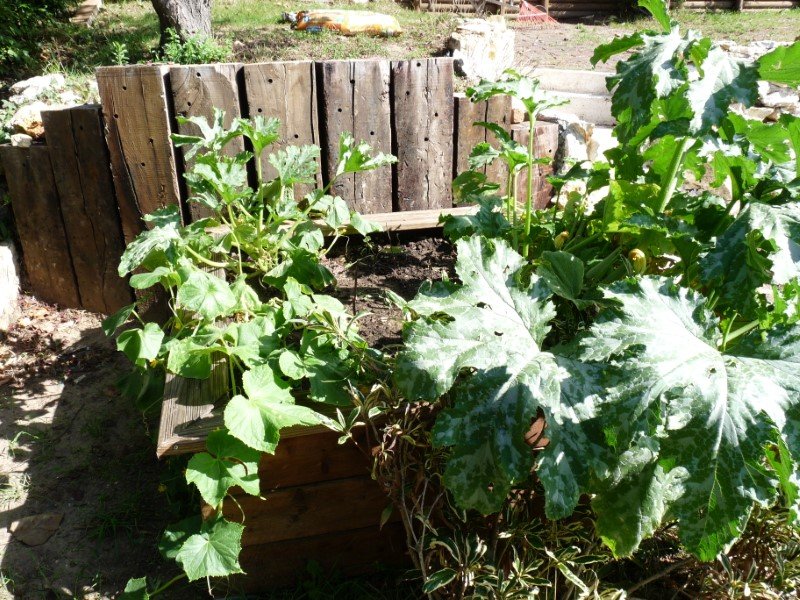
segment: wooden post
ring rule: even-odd
[[[70,109],[43,112],[43,115],[64,225],[83,308],[99,313],[110,314],[131,303],[134,298],[126,280],[118,276],[117,269],[124,248],[124,244],[102,125],[99,106],[83,106]]]
[[[160,208],[180,202],[179,188],[172,143],[165,83],[167,67],[155,66],[100,67],[96,73],[105,124],[105,131],[121,222],[126,242],[130,243],[145,227],[142,217]]]
[[[535,124],[534,154],[536,158],[553,158],[558,147],[558,125],[554,123],[540,122]],[[533,201],[535,209],[542,209],[546,207],[552,197],[552,186],[545,178],[553,173],[552,164],[547,165],[539,165],[535,167],[533,186]],[[527,146],[529,139],[529,122],[512,126],[511,132],[513,139],[519,143]],[[522,170],[517,177],[517,202],[521,204],[526,201],[527,189],[527,170]]]
[[[328,61],[316,64],[319,81],[321,140],[322,144],[322,163],[325,185],[333,179],[339,158],[339,140],[342,133],[351,132],[357,142],[365,141],[371,146],[374,153],[391,153],[392,140],[389,89],[390,78],[388,61],[368,60],[351,61]],[[390,168],[382,168],[374,171],[338,178],[331,191],[345,200],[351,208],[365,214],[390,212],[392,208],[392,173]]]
[[[205,118],[212,122],[214,107],[223,110],[225,114],[224,125],[229,128],[235,118],[241,117],[238,83],[237,77],[242,65],[235,63],[223,64],[182,66],[171,67],[169,75],[174,111],[177,116],[188,117],[196,116]],[[190,218],[194,221],[211,215],[210,209],[198,203],[190,202],[188,206]],[[231,141],[223,150],[227,155],[234,156],[244,150],[243,140],[239,137]],[[192,124],[178,125],[178,131],[182,134],[197,135],[199,128]],[[185,159],[186,148],[183,148],[185,173],[192,168],[193,162]]]
[[[397,210],[414,210],[436,208],[446,208],[452,206],[451,182],[453,151],[453,60],[446,58],[435,58],[392,62],[393,92],[393,122],[396,139],[395,144],[395,153],[398,158],[395,195]]]
[[[51,165],[49,147],[42,145],[35,145],[29,148],[20,148],[9,146],[0,146],[0,152],[11,197],[11,204],[23,252],[24,263],[33,292],[40,299],[70,308],[80,308],[81,304],[69,247],[64,228],[58,194]]]
[[[243,69],[244,73],[245,91],[248,117],[278,118],[281,122],[280,139],[261,156],[261,164],[265,178],[269,179],[276,176],[275,170],[269,163],[268,155],[291,145],[320,145],[320,135],[318,117],[317,89],[314,63],[310,61],[293,61],[245,65]],[[311,190],[311,186],[299,185],[296,188],[296,197],[300,199]],[[317,186],[322,184],[321,172],[317,172]]]

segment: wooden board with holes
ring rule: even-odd
[[[534,128],[534,157],[554,159],[558,144],[559,128],[557,124],[545,122],[537,122]],[[552,185],[548,183],[546,177],[553,173],[552,164],[535,166],[533,182],[534,208],[539,209],[546,207],[552,197]],[[512,126],[511,130],[513,139],[519,143],[527,146],[529,141],[529,122]],[[517,193],[517,203],[524,203],[527,192],[527,170],[522,170],[518,176]]]
[[[160,208],[180,202],[179,185],[170,133],[169,110],[166,95],[166,83],[167,67],[160,66],[138,65],[119,67],[100,67],[96,73],[105,126],[105,132],[121,223],[126,243],[130,243],[145,227],[142,217]]]
[[[392,62],[393,100],[393,125],[396,136],[394,150],[397,157],[396,175],[395,204],[398,210],[405,211],[452,207],[453,113],[453,60],[448,58],[434,58]]]
[[[323,179],[326,184],[335,177],[339,156],[339,140],[342,133],[351,133],[357,142],[364,141],[371,146],[373,153],[390,153],[392,149],[392,137],[390,107],[390,71],[388,61],[364,60],[350,61],[327,61],[316,64],[319,87]],[[392,171],[388,166],[373,171],[352,175],[340,176],[332,188],[332,193],[341,196],[351,208],[365,214],[392,212]]]
[[[211,124],[215,108],[224,111],[223,126],[229,127],[234,119],[241,117],[239,86],[238,81],[241,65],[236,62],[210,65],[175,66],[170,68],[170,85],[175,115],[182,117],[205,117]],[[211,215],[210,209],[198,203],[191,202],[189,206],[189,213],[193,221]],[[231,157],[245,150],[242,137],[237,137],[226,145],[223,152]],[[199,127],[191,122],[177,125],[178,132],[187,135],[199,135]],[[184,172],[188,172],[193,164],[191,160],[185,160],[185,147],[182,154],[184,158]]]
[[[310,61],[287,61],[244,65],[243,69],[244,75],[246,102],[246,116],[253,118],[257,117],[276,118],[280,121],[280,136],[278,141],[261,155],[261,165],[265,179],[276,177],[275,169],[269,163],[269,154],[283,149],[289,145],[320,145],[320,137],[317,107],[317,90],[314,63]],[[313,188],[309,185],[297,185],[296,190],[296,198],[301,198]],[[317,186],[322,184],[321,171],[317,172]]]
[[[40,299],[70,308],[81,308],[80,298],[73,268],[69,246],[64,228],[58,194],[52,169],[49,147],[42,145],[35,145],[29,148],[20,148],[9,146],[0,146],[0,154],[11,199],[11,204],[23,252],[24,263],[34,294]]]
[[[52,164],[67,239],[83,309],[110,315],[131,302],[134,298],[126,280],[117,274],[117,267],[124,248],[124,243],[101,121],[99,107],[85,105],[69,109],[45,111],[43,115],[49,149],[56,158]]]

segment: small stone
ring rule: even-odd
[[[14,538],[26,545],[31,546],[36,546],[44,544],[58,530],[64,515],[60,513],[46,513],[22,518],[10,524],[8,529]]]
[[[38,139],[44,137],[44,125],[42,117],[42,111],[52,108],[42,101],[38,101],[33,103],[22,106],[12,117],[10,121],[10,125],[15,132],[27,134],[34,139]]]
[[[18,133],[16,134],[12,134],[10,139],[11,145],[15,147],[28,148],[32,145],[33,138],[29,135],[22,133]]]

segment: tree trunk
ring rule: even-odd
[[[151,0],[159,19],[162,45],[166,40],[165,33],[168,28],[173,28],[184,42],[189,37],[196,34],[207,37],[211,37],[211,0]]]

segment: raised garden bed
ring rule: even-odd
[[[241,567],[250,576],[234,578],[233,585],[249,591],[265,590],[298,582],[310,560],[318,564],[325,572],[351,576],[409,564],[404,532],[397,512],[385,517],[390,498],[370,474],[373,464],[370,441],[362,430],[358,446],[352,442],[339,444],[339,434],[321,426],[298,426],[284,429],[275,455],[263,454],[259,467],[262,498],[252,497],[234,489],[221,510],[225,517],[237,523],[246,514],[247,524],[242,540]],[[338,280],[334,294],[355,313],[368,312],[359,321],[360,331],[371,346],[386,347],[401,343],[402,313],[387,301],[383,290],[391,290],[407,300],[413,298],[422,282],[453,275],[454,247],[435,231],[415,233],[385,234],[368,245],[358,238],[343,240],[325,263]],[[225,361],[216,361],[210,378],[198,381],[167,374],[157,445],[159,458],[204,451],[208,434],[223,425],[223,410],[229,394],[228,368]],[[203,507],[207,517],[212,507]]]

